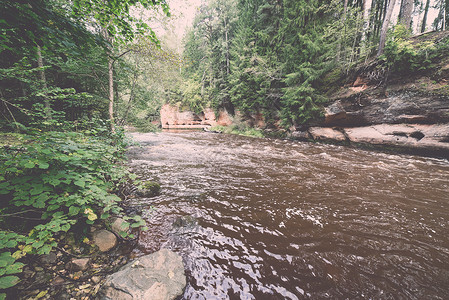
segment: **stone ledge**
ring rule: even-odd
[[[337,128],[329,127],[312,127],[303,132],[295,132],[291,134],[291,138],[302,140],[309,138],[316,141],[330,141],[338,143],[345,141],[352,145],[358,146],[361,145],[370,145],[380,149],[384,148],[386,149],[391,147],[398,150],[403,150],[409,153],[416,153],[421,155],[438,157],[449,158],[449,124],[435,124],[431,125],[415,124],[379,124],[370,126]]]

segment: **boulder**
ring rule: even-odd
[[[40,256],[40,260],[42,264],[47,265],[51,265],[56,263],[58,259],[57,255],[53,252],[49,252],[51,253]]]
[[[198,224],[198,220],[195,217],[191,216],[187,215],[189,216],[181,216],[177,217],[173,223],[173,227],[192,227],[197,225]]]
[[[106,252],[110,250],[116,246],[117,244],[117,238],[114,233],[111,232],[106,230],[98,230],[94,232],[93,233],[93,240],[96,246],[98,246],[99,250],[102,252]]]
[[[339,120],[347,118],[346,117],[346,112],[343,106],[340,101],[337,101],[325,108],[325,115],[324,124],[329,125],[333,124],[334,123]]]
[[[159,183],[152,181],[147,181],[143,183],[143,188],[138,190],[137,193],[139,196],[146,197],[153,197],[159,194],[161,188]]]
[[[115,299],[128,300],[145,300],[149,299],[156,300],[167,300],[174,299],[182,294],[186,284],[186,280],[182,258],[177,254],[167,249],[163,249],[152,254],[141,257],[129,263],[123,267],[117,272],[107,277],[105,282],[99,293],[98,300],[111,300]]]
[[[309,130],[310,135],[314,138],[313,139],[318,141],[321,140],[328,140],[337,141],[339,142],[346,141],[346,137],[345,136],[342,132],[338,130],[333,128],[321,127],[311,127]]]
[[[289,137],[294,140],[303,141],[307,141],[311,139],[312,139],[308,131],[294,131],[290,133]]]

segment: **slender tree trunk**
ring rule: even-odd
[[[449,26],[449,0],[444,0],[444,15],[443,13],[444,19],[443,26],[443,30],[446,30]]]
[[[42,83],[45,92],[43,93],[46,95],[47,89],[47,83],[44,69],[42,53],[41,48],[38,44],[37,46],[37,56],[38,67],[40,68],[39,73],[40,79]],[[49,100],[47,96],[44,97],[44,109],[45,115],[47,119],[51,119],[51,109]]]
[[[114,60],[112,57],[112,46],[110,46],[108,50],[108,92],[109,106],[108,111],[111,130],[114,134],[115,131],[114,108]],[[112,40],[110,37],[106,28],[103,28],[102,32],[105,40],[112,44]]]
[[[362,7],[362,19],[363,17],[362,23],[361,38],[360,36],[361,45],[359,54],[368,56],[368,52],[367,49],[369,49],[369,41],[370,19],[370,9],[372,0],[363,0]]]
[[[390,0],[390,2],[386,11],[385,17],[383,21],[382,28],[380,35],[380,38],[378,51],[377,56],[379,56],[383,53],[386,41],[387,33],[391,18],[392,14],[396,1],[397,0]]]
[[[108,60],[108,71],[109,91],[109,111],[108,109],[109,114],[109,118],[112,132],[115,132],[115,128],[114,123],[115,122],[114,117],[114,78],[113,74],[114,72],[113,65],[114,61],[111,57]]]
[[[410,29],[412,19],[412,15],[414,6],[414,1],[412,0],[402,0],[400,9],[399,22],[399,23],[403,25],[408,29]]]
[[[428,0],[426,1],[426,5],[425,7],[423,19],[421,27],[421,33],[425,32],[426,28],[426,27],[428,12],[430,5],[430,0]]]
[[[336,60],[337,62],[341,61],[341,58],[343,50],[342,51],[343,45],[343,39],[347,38],[346,37],[346,20],[347,14],[348,0],[344,0],[343,15],[342,21],[343,29],[340,33],[339,42],[338,41]]]
[[[135,89],[139,75],[138,70],[138,61],[136,58],[136,70],[134,74],[133,81],[130,93],[130,95],[127,107],[124,115],[120,123],[121,125],[125,125],[133,102],[135,95]]]
[[[229,47],[228,34],[228,30],[226,20],[225,21],[225,33],[226,51],[226,67],[227,75],[231,74],[230,73],[230,62]]]

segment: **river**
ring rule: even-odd
[[[445,160],[373,152],[339,146],[198,132],[163,133],[133,134],[134,139],[142,145],[132,147],[128,153],[130,168],[144,180],[160,181],[162,188],[160,195],[151,199],[142,198],[133,200],[143,208],[150,230],[142,234],[134,255],[154,252],[162,247],[171,249],[183,257],[188,282],[183,299],[449,299],[449,163]]]

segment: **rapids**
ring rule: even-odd
[[[134,139],[142,145],[129,148],[128,154],[130,167],[144,180],[154,180],[161,183],[161,193],[158,197],[134,199],[135,203],[145,208],[144,215],[151,229],[142,235],[134,254],[150,253],[164,247],[181,254],[185,263],[188,282],[182,299],[449,299],[449,163],[445,160],[372,152],[338,146],[198,132],[164,133],[133,134]]]

